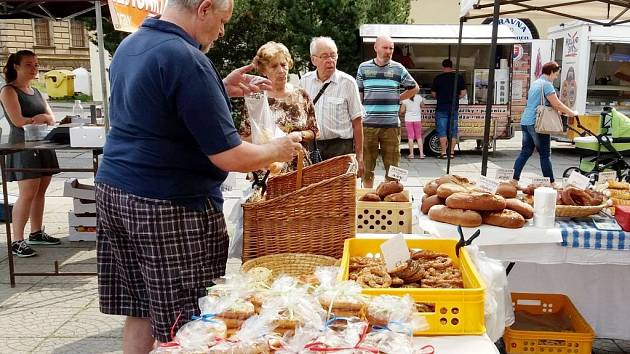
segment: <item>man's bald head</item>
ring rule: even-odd
[[[391,37],[387,36],[380,36],[377,37],[374,45],[374,49],[376,53],[376,61],[378,65],[382,66],[386,65],[391,61],[394,49],[394,43]]]

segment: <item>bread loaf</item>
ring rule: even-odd
[[[391,194],[396,193],[402,192],[404,188],[402,184],[400,182],[396,181],[384,181],[377,187],[376,194],[378,194],[381,198],[385,198],[386,196]]]
[[[429,209],[428,215],[431,220],[457,225],[464,227],[476,227],[482,224],[482,218],[480,214],[474,211],[459,209],[453,209],[443,205],[434,205]]]
[[[496,194],[497,194],[505,198],[515,198],[517,195],[517,187],[512,184],[507,182],[504,182],[499,184],[497,188]]]
[[[509,198],[511,199],[506,199],[506,209],[512,210],[517,212],[521,215],[526,219],[530,219],[533,218],[534,211],[532,206],[526,203],[514,198]]]
[[[523,227],[525,223],[525,219],[522,215],[515,211],[507,209],[495,212],[483,213],[482,217],[483,219],[483,223],[485,224],[508,228],[519,228]]]
[[[423,199],[421,206],[421,211],[424,215],[428,214],[430,208],[435,205],[443,205],[445,200],[436,195],[431,195],[433,196],[427,196],[429,197]]]
[[[437,180],[433,180],[425,185],[423,189],[424,194],[430,196],[436,194],[437,190],[437,189],[439,186],[437,182]]]
[[[437,179],[438,186],[439,185],[441,185],[445,183],[452,183],[462,185],[471,185],[471,182],[466,178],[461,176],[453,175],[449,175],[447,174]]]
[[[406,195],[402,192],[398,192],[400,193],[395,193],[387,195],[384,199],[385,202],[409,202],[409,200]]]
[[[470,193],[455,193],[446,198],[445,204],[451,208],[479,211],[499,211],[505,209],[506,205],[505,199],[503,197],[487,193],[477,192]]]
[[[463,185],[452,183],[444,183],[439,186],[436,193],[439,197],[445,199],[449,197],[451,195],[458,192],[463,193],[471,192],[472,190],[470,187]]]
[[[375,202],[380,202],[381,200],[380,196],[378,194],[374,193],[366,193],[358,200],[362,201]]]

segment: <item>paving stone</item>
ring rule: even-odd
[[[103,314],[96,308],[92,307],[87,307],[76,314],[70,319],[51,334],[51,337],[58,337],[81,338],[87,337],[110,338],[122,338],[122,330],[124,323],[125,317]]]
[[[29,353],[33,353],[38,344],[44,340],[36,337],[28,338],[23,338],[7,337],[7,333],[3,333],[0,337],[0,353],[5,354],[14,354]]]
[[[2,299],[0,306],[0,313],[13,310],[39,308],[85,308],[91,301],[97,297],[97,289],[93,287],[85,288],[73,288],[65,285],[63,289],[44,284],[36,284],[27,290]]]
[[[625,352],[630,353],[630,340],[623,340],[615,339],[614,342]]]
[[[35,348],[34,352],[38,353],[63,354],[75,354],[79,353],[84,354],[99,354],[122,353],[122,341],[120,337],[116,338],[87,337],[67,338],[58,338],[52,337],[40,342],[40,344]]]
[[[50,307],[46,306],[38,307],[37,303],[33,303],[32,306],[6,309],[0,310],[0,318],[3,318],[0,322],[0,336],[11,338],[45,338],[51,335],[54,331],[73,317],[80,309],[76,308],[58,307]]]
[[[593,343],[593,354],[623,354],[623,351],[615,343],[612,339],[600,338],[596,338]]]

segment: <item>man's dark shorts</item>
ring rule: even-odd
[[[175,330],[199,312],[197,300],[207,294],[206,288],[212,285],[215,278],[224,275],[229,241],[223,214],[215,211],[208,200],[204,211],[197,211],[175,204],[171,201],[139,197],[102,183],[96,183],[97,218],[97,252],[100,311],[107,314],[120,315],[151,319],[154,337],[161,342],[171,341],[171,328],[179,317]]]

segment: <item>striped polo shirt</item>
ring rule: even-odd
[[[392,60],[384,66],[377,65],[374,59],[361,63],[358,69],[357,76],[357,84],[360,92],[363,93],[363,103],[365,110],[364,126],[369,127],[400,127],[400,122],[398,114],[400,107],[400,92],[406,90],[416,88],[416,82],[403,65]]]

